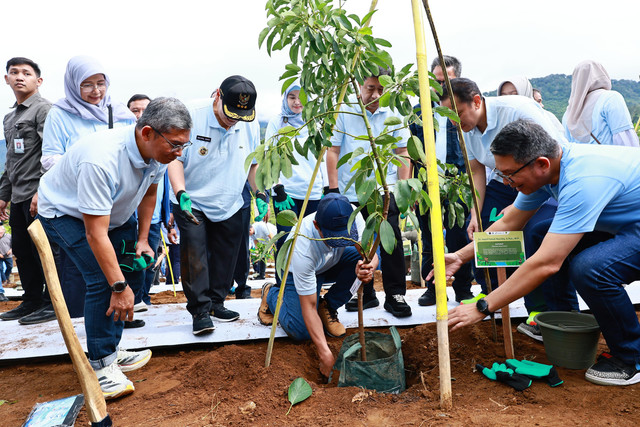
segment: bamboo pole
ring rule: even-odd
[[[476,214],[478,229],[481,233],[484,230],[482,222],[481,213],[476,193],[473,175],[470,166],[463,132],[460,123],[456,123],[456,127],[459,139],[459,143],[463,156],[469,180],[469,184],[472,190],[473,208]],[[446,66],[432,16],[428,4],[428,0],[423,0],[424,7],[430,26],[439,58],[445,81],[448,91],[452,110],[458,114],[458,112],[449,77],[446,71]],[[483,268],[483,272],[488,293],[492,292],[492,284],[488,268]],[[493,340],[497,342],[497,329],[494,315],[492,313],[491,317],[493,336]]]
[[[169,269],[172,281],[174,297],[176,297],[177,296],[175,286],[176,281],[175,280],[172,268],[171,261],[165,239],[164,235],[160,229],[160,232],[164,249],[166,255],[168,268]]]
[[[444,242],[443,233],[436,231],[443,229],[440,199],[440,194],[438,173],[435,150],[435,141],[428,71],[424,30],[419,0],[412,0],[412,6],[416,45],[416,52],[419,80],[421,109],[424,133],[425,149],[427,160],[427,181],[428,191],[432,204],[430,211],[430,219],[431,223],[434,267],[434,280],[436,292],[436,305],[439,361],[440,383],[440,404],[443,409],[450,409],[452,405],[451,380],[448,331],[448,318],[444,253]]]
[[[324,144],[318,156],[316,164],[312,174],[307,192],[298,216],[299,219],[296,224],[291,244],[289,249],[289,253],[281,281],[280,287],[269,340],[265,362],[265,367],[269,367],[272,353],[278,319],[283,297],[286,279],[288,275],[293,253],[299,232],[300,227],[314,183],[327,148]],[[364,329],[362,323],[362,305],[359,303],[359,320],[360,342],[363,349],[365,348],[364,337]],[[342,88],[338,98],[337,109],[334,122],[337,120],[341,104],[346,94],[348,81]],[[357,61],[360,53],[358,50],[354,57],[351,66],[352,71]],[[377,4],[377,0],[372,0],[370,7],[370,12],[374,10]],[[368,27],[370,23],[370,18],[363,26]],[[366,357],[364,350],[361,353]]]

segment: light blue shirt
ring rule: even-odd
[[[369,140],[356,140],[355,137],[368,135],[365,123],[361,116],[351,114],[339,113],[331,140],[332,146],[341,146],[340,157],[354,151],[359,147],[363,148],[365,153],[371,152]],[[351,186],[347,192],[343,191],[347,184],[356,172],[351,170],[354,164],[364,156],[364,154],[356,157],[352,157],[349,161],[338,168],[338,183],[341,194],[343,194],[352,202],[358,202],[355,190],[355,185]],[[394,116],[402,118],[393,113],[389,108],[380,107],[373,113],[366,110],[373,136],[377,137],[383,132],[385,119]],[[394,130],[391,135],[402,139],[395,144],[400,148],[407,146],[407,141],[411,135],[409,129],[400,125],[389,127]],[[387,184],[392,185],[397,181],[397,167],[390,163],[387,173]],[[360,106],[344,105],[340,111],[351,112],[361,114]]]
[[[294,149],[293,153],[298,165],[292,165],[292,177],[286,178],[281,172],[279,180],[281,184],[285,187],[285,190],[292,198],[301,200],[305,198],[311,178],[317,160],[310,151],[306,158],[302,156]],[[323,188],[326,176],[326,163],[323,162],[313,184],[310,200],[321,200]],[[268,123],[265,134],[265,142],[269,142],[269,138],[278,133],[281,117],[277,116]],[[297,139],[302,146],[308,137],[308,131],[306,127],[300,130]]]
[[[244,167],[245,159],[260,145],[260,129],[258,121],[248,122],[239,121],[227,131],[218,122],[213,111],[213,100],[208,98],[188,104],[193,123],[189,140],[194,144],[185,149],[178,160],[183,162],[185,183],[185,191],[190,195],[193,208],[202,211],[209,220],[215,222],[224,221],[236,213],[243,205],[242,192],[249,173]]]
[[[292,258],[290,269],[294,279],[294,284],[298,295],[314,295],[317,291],[317,282],[316,275],[323,273],[338,264],[346,248],[342,247],[336,248],[330,247],[323,241],[311,240],[307,237],[317,239],[321,238],[313,222],[315,220],[316,212],[303,218],[300,228],[300,235],[297,239]],[[358,232],[358,236],[361,237],[365,227],[364,221],[360,213],[358,213],[355,221]],[[287,239],[293,238],[292,232]]]
[[[518,119],[528,119],[543,127],[555,140],[561,143],[565,141],[560,129],[551,122],[540,105],[531,98],[515,95],[510,96],[490,97],[484,97],[487,120],[487,127],[483,133],[477,127],[464,134],[469,160],[475,159],[490,170],[495,169],[495,159],[490,150],[490,146],[497,134],[508,124]],[[502,184],[502,179],[496,176],[490,177]]]
[[[162,200],[164,189],[164,179],[161,179],[158,183],[157,187],[156,202],[151,222],[151,224],[158,224],[161,220]]]
[[[99,131],[108,129],[108,124],[95,120],[87,120],[63,110],[59,107],[53,106],[49,112],[44,125],[43,135],[42,154],[43,158],[61,156],[77,141],[85,135]],[[135,124],[135,120],[125,120],[118,122],[114,122],[114,128]],[[48,170],[51,167],[44,167]],[[47,163],[43,159],[43,164]]]
[[[529,195],[519,193],[515,201],[515,206],[522,210],[533,210],[540,206],[551,196],[558,200],[558,207],[549,232],[561,234],[584,233],[596,230],[614,234],[627,225],[634,224],[640,221],[640,150],[633,147],[611,146],[602,146],[587,144],[564,143],[562,147],[562,154],[559,181],[557,185],[547,185]]]
[[[167,167],[153,159],[146,163],[142,157],[135,141],[135,126],[132,126],[93,133],[82,138],[41,178],[38,194],[38,213],[47,219],[65,215],[81,219],[83,214],[101,216],[110,215],[109,230],[125,224],[139,205],[150,185],[160,182]]]
[[[602,91],[595,103],[592,114],[592,128],[591,132],[602,145],[614,145],[614,135],[634,128],[624,99],[619,92],[611,91]],[[572,137],[566,125],[566,113],[562,120],[565,127],[565,136],[571,142],[579,142]],[[598,144],[592,137],[589,143],[594,144]]]

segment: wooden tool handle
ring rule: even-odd
[[[85,399],[88,416],[92,423],[98,423],[108,417],[106,403],[96,375],[85,355],[72,324],[70,317],[62,292],[52,251],[45,232],[39,220],[35,220],[27,229],[36,246],[39,253],[50,296],[65,343],[82,388]]]

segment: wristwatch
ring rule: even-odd
[[[487,316],[489,316],[493,314],[493,312],[489,310],[488,304],[486,300],[482,298],[477,301],[476,306],[477,310]]]
[[[114,293],[120,293],[124,292],[128,285],[129,284],[125,281],[117,281],[112,285],[110,285],[111,291]]]

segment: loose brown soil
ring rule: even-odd
[[[470,328],[450,334],[450,348],[453,408],[445,411],[440,406],[437,339],[435,324],[400,329],[407,381],[407,391],[397,396],[368,392],[353,400],[362,390],[355,388],[337,388],[337,374],[332,383],[327,384],[318,371],[314,345],[310,343],[295,343],[286,339],[276,340],[271,366],[264,368],[267,341],[197,347],[154,349],[154,355],[146,367],[128,374],[136,388],[135,394],[108,403],[108,411],[117,426],[361,426],[497,425],[520,426],[592,425],[637,426],[640,422],[640,384],[627,387],[603,387],[584,381],[584,370],[557,369],[565,384],[552,388],[538,380],[527,390],[518,392],[503,384],[490,381],[474,369],[477,362],[486,365],[505,358],[502,342],[493,342],[490,322],[483,322]],[[68,357],[0,366],[0,401],[9,401],[0,405],[0,426],[20,426],[35,403],[48,401],[80,393],[81,389]],[[517,332],[513,332],[516,357],[547,363],[543,346]],[[304,377],[313,387],[313,395],[286,414],[288,407],[287,388],[296,377]],[[337,354],[343,340],[329,338],[329,345]],[[88,425],[87,414],[83,408],[76,425]],[[14,307],[18,302],[0,303],[0,312]],[[156,304],[163,298],[175,302],[173,294],[157,296]],[[600,350],[606,350],[606,345],[601,341]]]

